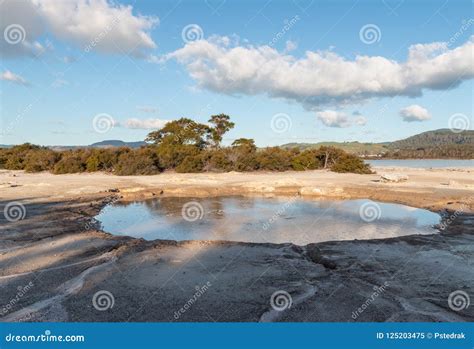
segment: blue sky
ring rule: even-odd
[[[226,0],[188,1],[139,1],[73,0],[61,3],[48,0],[16,1],[8,0],[1,4],[1,105],[0,144],[14,144],[28,142],[46,145],[88,144],[106,139],[142,140],[152,128],[183,115],[204,123],[212,114],[227,113],[237,125],[226,137],[227,143],[238,137],[253,137],[259,146],[283,144],[289,142],[348,141],[383,142],[402,138],[424,131],[452,126],[454,116],[463,128],[472,128],[472,79],[473,75],[472,38],[472,1],[234,1]],[[115,125],[97,132],[97,120],[105,114]],[[12,28],[19,28],[20,39],[13,36],[6,42]]]

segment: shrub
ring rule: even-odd
[[[335,172],[348,173],[368,174],[372,173],[371,169],[369,164],[365,164],[363,160],[354,155],[348,154],[344,154],[338,158],[337,162],[331,166],[331,170]]]
[[[221,172],[224,171],[230,171],[233,169],[233,165],[229,155],[230,155],[229,149],[213,149],[206,152],[202,152],[201,157],[203,162],[203,166],[202,171],[217,171]]]
[[[306,150],[302,152],[297,154],[292,157],[291,165],[294,170],[299,171],[316,169],[320,168],[321,164],[319,160],[316,155],[316,152],[313,150]]]
[[[15,146],[10,149],[6,149],[7,158],[4,164],[4,168],[11,170],[23,170],[26,165],[26,159],[29,153],[38,151],[45,148],[39,146],[33,145],[29,143],[24,144]]]
[[[26,172],[39,172],[43,171],[52,170],[57,161],[60,159],[60,154],[57,152],[45,148],[43,149],[33,151],[29,151],[26,157],[24,162],[25,166],[24,168]]]
[[[181,173],[188,173],[201,172],[203,169],[204,165],[202,157],[198,156],[187,156],[176,168],[176,172]]]
[[[257,153],[256,160],[257,160],[259,169],[274,171],[283,171],[287,170],[291,168],[290,160],[290,152],[281,148],[277,147],[269,147]]]
[[[114,172],[115,174],[123,176],[130,175],[151,175],[156,174],[161,172],[161,169],[159,165],[158,157],[154,151],[150,149],[146,148],[142,148],[136,150],[124,152],[119,156],[115,171]]]
[[[76,173],[80,172],[84,172],[86,169],[86,164],[82,160],[80,154],[73,152],[69,152],[65,154],[64,153],[62,158],[56,163],[53,169],[53,173],[58,174]]]

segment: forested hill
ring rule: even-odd
[[[438,130],[430,131],[415,135],[402,140],[396,141],[388,144],[389,149],[401,149],[414,148],[438,146],[449,145],[463,145],[474,144],[474,130],[468,130],[456,133],[449,129],[440,129]]]
[[[284,148],[299,148],[304,149],[313,148],[317,148],[323,145],[330,145],[344,150],[350,153],[368,157],[403,158],[449,158],[474,159],[474,130],[468,130],[457,132],[447,129],[439,129],[425,132],[409,137],[405,139],[392,142],[380,143],[339,142],[305,143],[291,143],[283,145]]]
[[[388,158],[445,158],[474,159],[474,131],[470,130],[459,132],[454,132],[448,129],[440,129],[419,134],[400,141],[392,142],[389,146],[389,151],[383,155]]]

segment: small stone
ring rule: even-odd
[[[384,182],[395,182],[395,183],[407,181],[408,180],[408,176],[407,175],[399,174],[382,174],[381,177],[381,181]]]

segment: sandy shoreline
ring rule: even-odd
[[[235,172],[215,174],[202,173],[190,174],[165,173],[154,176],[115,176],[103,173],[54,175],[48,173],[26,174],[20,171],[0,171],[0,197],[5,200],[14,199],[25,199],[47,201],[63,200],[101,193],[111,189],[119,189],[124,200],[140,199],[156,195],[179,196],[240,195],[246,194],[267,195],[300,195],[304,197],[323,198],[368,198],[383,201],[404,203],[411,206],[435,210],[446,209],[458,209],[462,201],[474,193],[474,169],[442,169],[376,168],[377,174],[371,175],[341,174],[325,171],[285,172],[278,173],[272,172],[239,173]],[[380,173],[402,173],[409,176],[408,182],[394,183],[380,183]]]
[[[322,171],[271,173],[181,174],[167,173],[156,176],[117,177],[99,173],[55,176],[47,173],[34,174],[12,171],[0,171],[0,210],[13,200],[26,206],[26,219],[10,223],[2,217],[0,247],[0,283],[2,287],[0,319],[4,321],[454,321],[474,321],[473,307],[458,312],[448,308],[447,297],[458,289],[474,296],[474,227],[474,186],[473,169],[451,170],[383,169],[379,173],[402,173],[409,176],[409,181],[400,183],[380,183],[378,175],[338,174]],[[155,196],[237,195],[298,195],[309,198],[367,198],[452,213],[457,210],[455,220],[440,234],[428,236],[411,236],[385,240],[330,242],[305,246],[219,242],[177,242],[153,241],[114,236],[94,229],[89,220],[112,198],[121,196],[123,200],[137,200]],[[272,293],[283,289],[292,296],[293,306],[282,312],[273,312],[269,303]],[[99,312],[92,304],[93,295],[102,290],[112,292],[115,307]],[[387,282],[389,286],[365,311],[354,318],[353,314],[372,294],[374,288]],[[179,311],[196,292],[196,287],[211,283],[207,290],[185,313]],[[33,286],[18,297],[18,290],[31,282]]]

